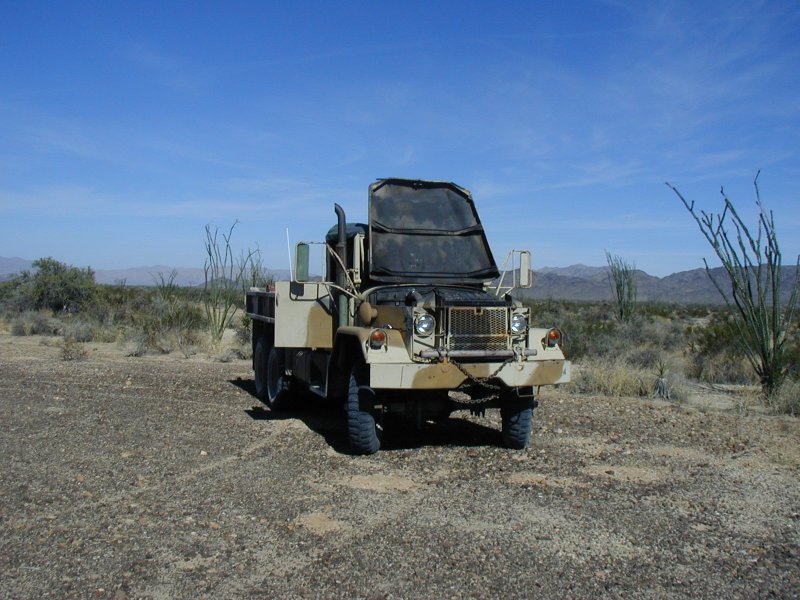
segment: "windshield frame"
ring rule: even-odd
[[[381,283],[462,284],[481,284],[500,276],[470,192],[452,183],[391,178],[379,180],[369,187],[369,222],[370,280]]]

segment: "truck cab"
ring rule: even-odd
[[[384,178],[369,186],[368,223],[348,222],[343,210],[336,204],[337,223],[321,243],[326,273],[319,278],[310,272],[311,242],[297,244],[295,273],[291,281],[276,282],[274,290],[251,290],[247,295],[247,313],[253,320],[253,363],[257,393],[274,411],[290,406],[294,393],[309,392],[344,405],[349,440],[353,452],[367,454],[379,450],[383,416],[398,413],[421,424],[428,419],[445,420],[454,409],[469,408],[478,414],[488,408],[500,408],[505,445],[518,449],[528,445],[538,386],[568,382],[570,366],[561,349],[562,336],[558,328],[533,326],[529,309],[513,298],[512,291],[531,285],[530,253],[512,250],[502,273],[496,264],[470,192],[454,183]]]

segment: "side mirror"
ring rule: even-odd
[[[307,282],[309,279],[309,244],[300,242],[296,245],[295,269],[295,280],[299,282]]]
[[[529,251],[521,251],[520,254],[519,277],[519,288],[529,288],[532,286],[531,267],[531,255]]]

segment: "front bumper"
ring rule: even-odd
[[[474,379],[492,378],[510,388],[515,387],[549,385],[570,382],[571,363],[563,359],[549,360],[469,363],[459,361],[458,367],[449,360],[432,363],[407,363],[403,364],[373,363],[369,364],[370,374],[370,387],[377,389],[420,389],[424,390],[443,389],[453,390],[457,388],[468,379],[465,371]]]

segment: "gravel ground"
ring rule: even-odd
[[[459,411],[446,425],[390,429],[383,451],[369,457],[348,456],[341,414],[314,402],[286,414],[272,414],[255,400],[249,361],[218,363],[206,358],[158,357],[126,358],[112,345],[91,345],[87,360],[63,362],[57,338],[15,338],[0,332],[0,451],[4,465],[0,474],[0,593],[1,597],[114,598],[552,598],[600,596],[614,598],[800,598],[800,423],[795,419],[721,410],[712,406],[571,395],[548,389],[541,396],[530,449],[513,452],[501,447],[497,410],[480,419]]]

